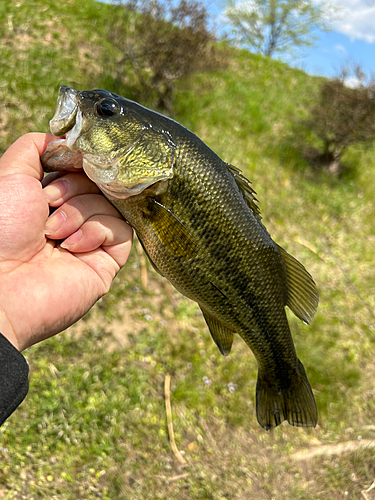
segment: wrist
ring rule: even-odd
[[[19,343],[11,323],[2,307],[0,305],[0,331],[3,336],[19,351],[21,351]]]

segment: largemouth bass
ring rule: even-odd
[[[213,339],[224,356],[229,355],[235,333],[239,334],[255,355],[258,365],[258,376],[256,390],[256,413],[259,424],[267,431],[286,420],[292,425],[305,427],[316,426],[317,410],[313,394],[303,366],[296,354],[285,311],[286,304],[304,322],[309,323],[317,308],[318,293],[313,279],[301,264],[273,241],[262,223],[254,192],[249,182],[238,169],[222,160],[194,134],[173,120],[125,98],[104,90],[78,91],[64,85],[60,90],[55,114],[50,123],[52,134],[65,137],[50,143],[42,159],[45,169],[49,171],[82,165],[86,173],[135,230],[154,268],[182,293],[199,304]]]

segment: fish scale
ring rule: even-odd
[[[42,159],[45,169],[64,169],[77,152],[82,155],[84,170],[135,230],[154,268],[171,282],[180,292],[198,303],[214,340],[223,355],[230,354],[234,334],[239,334],[254,353],[258,364],[258,374],[256,394],[256,413],[259,424],[268,430],[286,420],[293,425],[308,427],[317,425],[317,411],[314,397],[303,366],[296,354],[285,311],[287,304],[300,319],[308,323],[316,311],[318,295],[314,281],[302,265],[275,243],[262,223],[254,192],[250,184],[237,168],[224,162],[194,134],[173,120],[122,97],[104,90],[76,91],[68,87],[61,87],[55,115],[51,122],[51,131],[57,135],[63,131],[66,135],[65,140],[50,144]]]

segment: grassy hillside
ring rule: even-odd
[[[308,430],[283,425],[268,434],[257,425],[254,410],[256,363],[250,351],[238,337],[228,358],[223,358],[212,341],[197,306],[180,295],[150,268],[137,244],[110,291],[83,320],[63,334],[25,351],[31,369],[29,397],[0,430],[0,499],[153,499],[211,500],[364,498],[362,492],[374,481],[375,451],[374,281],[372,266],[375,257],[374,149],[352,148],[343,158],[347,168],[342,176],[334,178],[309,166],[303,149],[317,144],[299,124],[311,102],[318,80],[280,63],[234,50],[227,70],[193,78],[192,88],[182,82],[177,92],[174,118],[195,132],[225,160],[241,168],[257,190],[264,223],[275,240],[305,265],[317,282],[321,298],[319,310],[310,327],[288,314],[297,351],[305,366],[315,394],[319,412],[319,426]],[[0,150],[4,150],[18,135],[34,130],[47,131],[60,83],[81,89],[102,87],[131,96],[131,75],[114,88],[113,61],[117,54],[103,39],[111,6],[90,1],[21,1],[0,6],[1,55],[0,95],[3,108],[0,117]],[[167,374],[171,375],[171,405],[176,443],[188,464],[180,464],[171,450],[167,428],[164,383]],[[375,498],[374,490],[366,498]]]

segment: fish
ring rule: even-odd
[[[50,122],[51,132],[60,138],[50,142],[41,159],[45,171],[82,167],[87,175],[134,229],[154,269],[168,280],[178,291],[198,304],[214,341],[223,356],[229,356],[235,333],[242,338],[254,354],[258,367],[256,390],[256,416],[259,423],[267,431],[287,420],[293,426],[316,427],[318,416],[315,399],[303,365],[297,356],[285,310],[286,305],[300,320],[309,324],[317,309],[319,300],[317,288],[311,276],[300,263],[273,240],[262,222],[256,194],[251,184],[238,168],[224,161],[192,132],[174,120],[133,101],[106,90],[78,91],[67,86],[60,86],[55,115]]]

